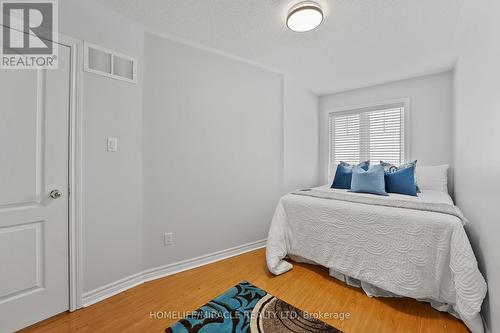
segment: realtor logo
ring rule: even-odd
[[[21,69],[53,69],[57,68],[58,35],[57,30],[57,0],[31,0],[25,1],[3,0],[1,3],[1,16],[2,20],[1,29],[2,44],[0,56],[0,68]]]

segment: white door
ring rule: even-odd
[[[70,91],[70,48],[59,45],[59,70],[0,70],[0,332],[11,332],[67,310],[69,306],[68,251],[68,147]]]

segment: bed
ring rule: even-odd
[[[448,194],[440,191],[423,190],[417,197],[393,194],[386,197],[350,192],[323,186],[317,188],[295,191],[283,196],[278,203],[268,234],[266,253],[268,269],[275,275],[282,274],[293,268],[287,258],[314,263],[330,268],[330,275],[352,285],[360,287],[370,296],[404,296],[430,302],[432,306],[441,311],[447,311],[462,320],[472,332],[484,332],[480,313],[481,305],[486,293],[486,282],[478,269],[475,257],[464,229],[465,219]]]

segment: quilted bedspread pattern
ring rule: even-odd
[[[284,273],[292,268],[292,264],[284,260],[287,255],[299,256],[359,280],[373,285],[397,295],[449,305],[450,312],[462,319],[472,332],[483,332],[483,326],[479,311],[486,293],[486,283],[478,268],[476,260],[460,218],[451,214],[382,205],[376,205],[310,196],[287,194],[278,203],[270,228],[267,241],[267,267],[275,275]]]

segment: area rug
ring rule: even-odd
[[[200,308],[190,313],[185,317],[170,327],[166,329],[166,333],[189,333],[193,332],[206,333],[285,333],[291,332],[300,333],[320,332],[325,333],[342,333],[341,331],[315,318],[310,314],[294,307],[246,281],[242,281],[237,285]]]

